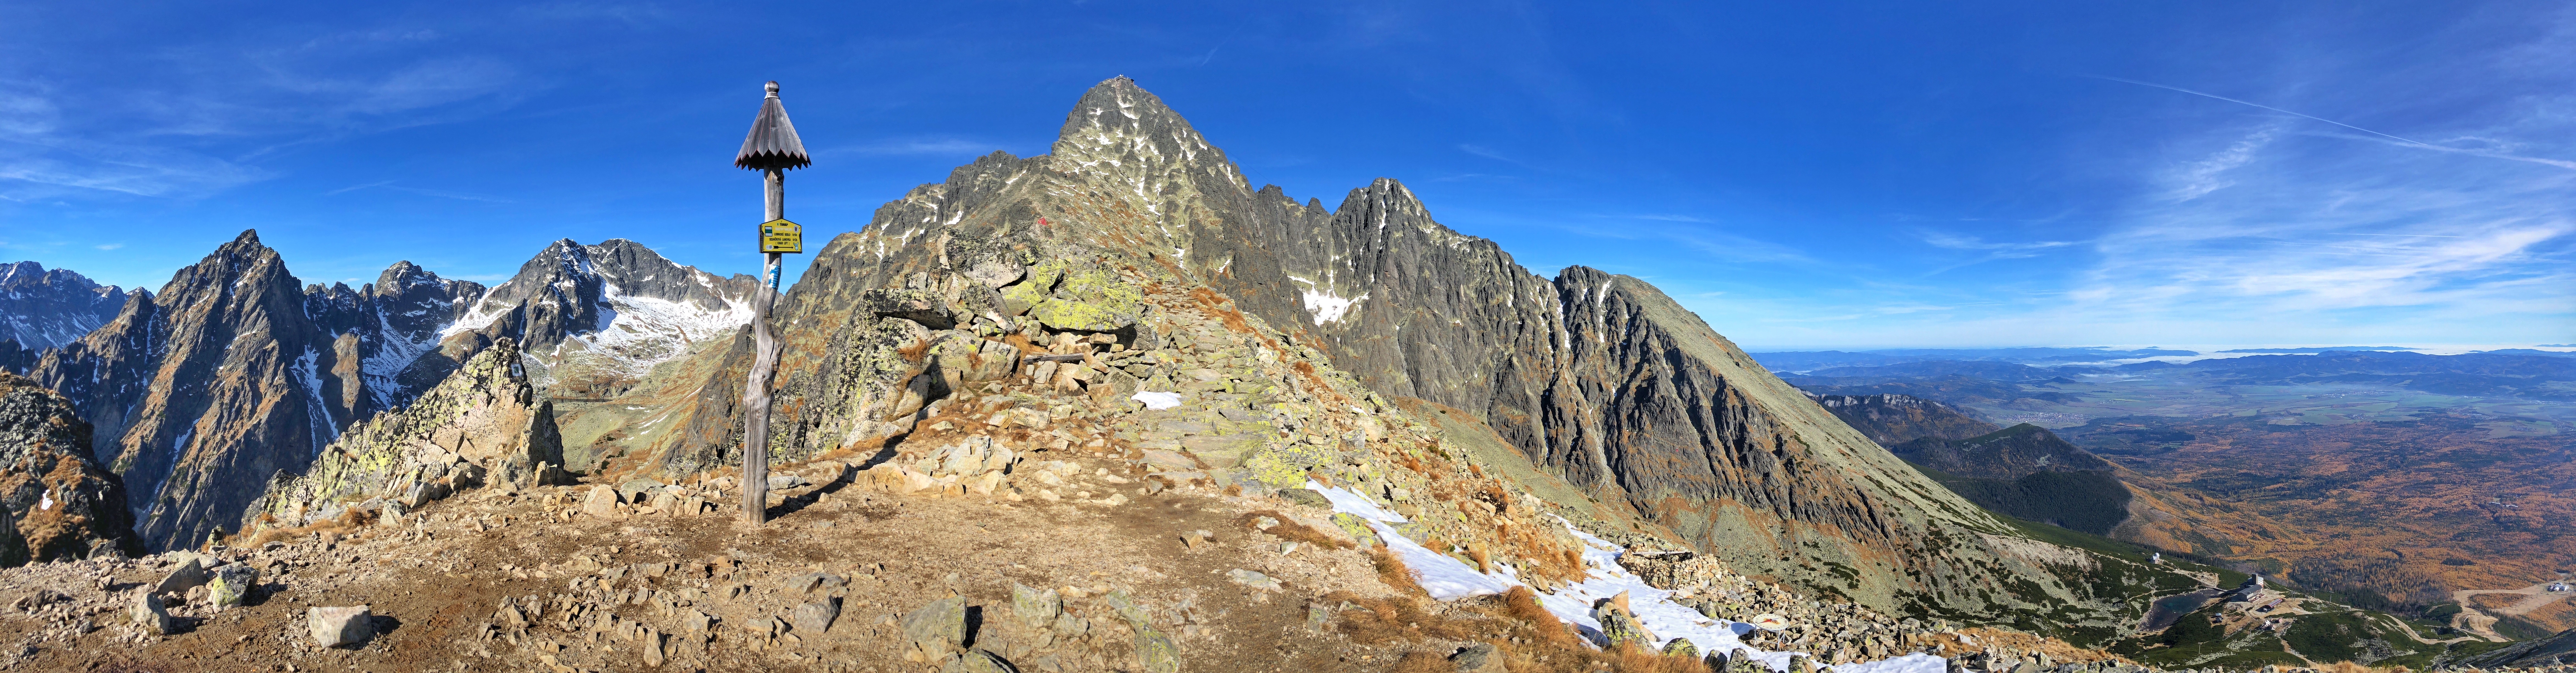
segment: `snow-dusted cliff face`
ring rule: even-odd
[[[85,335],[112,320],[126,301],[126,291],[114,286],[102,286],[79,274],[66,269],[46,269],[33,261],[0,265],[0,340],[14,340],[26,349],[39,351],[64,345]]]
[[[307,286],[305,313],[332,337],[334,350],[347,349],[337,370],[355,375],[362,384],[344,389],[344,404],[363,410],[359,417],[407,405],[414,395],[436,383],[454,365],[436,350],[440,336],[489,290],[476,282],[444,279],[406,260],[388,267],[375,282],[354,290],[338,283],[329,288]]]

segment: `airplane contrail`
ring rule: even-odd
[[[2408,146],[2440,151],[2535,163],[2576,170],[2576,162],[2564,160],[2522,156],[2451,147],[2418,141],[2315,116],[2243,100],[2172,86],[2117,77],[2098,75],[2083,75],[2089,77],[2175,91],[2249,106],[2327,123],[2398,141]],[[2372,140],[2367,138],[2355,139]]]
[[[2246,101],[2178,87],[2116,77],[2095,75],[2085,75],[2090,77],[2170,90],[2246,105],[2327,123],[2427,147],[2440,147],[2434,145],[2323,118]]]

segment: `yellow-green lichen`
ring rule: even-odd
[[[1307,478],[1307,470],[1330,462],[1334,452],[1327,447],[1298,443],[1290,443],[1262,449],[1244,461],[1243,465],[1251,472],[1250,479],[1273,488],[1301,488]]]
[[[1048,327],[1057,330],[1110,331],[1134,325],[1143,313],[1143,296],[1133,284],[1106,269],[1091,268],[1065,274],[1057,289],[1043,301],[1034,303],[1029,315]]]

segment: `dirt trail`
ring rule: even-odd
[[[2472,596],[2483,594],[2514,594],[2527,596],[2523,600],[2513,605],[2492,610],[2497,613],[2517,616],[2527,614],[2563,599],[2575,592],[2550,592],[2546,590],[2547,586],[2555,582],[2544,582],[2517,589],[2474,589],[2453,591],[2452,600],[2461,602],[2466,609]]]

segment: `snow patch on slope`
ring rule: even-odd
[[[1740,647],[1774,671],[1790,671],[1792,656],[1809,656],[1802,652],[1769,652],[1744,644],[1740,638],[1756,629],[1748,623],[1706,618],[1695,609],[1672,600],[1672,592],[1653,587],[1615,562],[1627,549],[1581,530],[1559,518],[1571,533],[1585,544],[1586,578],[1555,593],[1533,591],[1544,608],[1598,643],[1601,624],[1590,616],[1593,602],[1627,592],[1631,607],[1647,630],[1664,639],[1654,644],[1658,651],[1672,639],[1687,638],[1702,652],[1729,652]],[[1379,506],[1365,496],[1309,480],[1304,487],[1325,495],[1335,510],[1365,519],[1434,599],[1443,600],[1504,593],[1512,586],[1526,586],[1508,565],[1486,574],[1448,555],[1428,549],[1402,536],[1393,526],[1408,520]],[[1944,673],[1947,661],[1931,655],[1911,654],[1884,660],[1824,667],[1832,673]]]
[[[573,335],[565,341],[566,351],[575,348],[607,360],[618,373],[639,377],[649,373],[654,366],[686,353],[690,345],[729,333],[750,322],[754,311],[747,300],[725,299],[723,308],[710,310],[688,303],[628,294],[614,284],[603,284],[600,328],[588,333]]]
[[[319,456],[322,449],[338,437],[338,430],[328,411],[328,406],[323,397],[322,382],[318,368],[318,353],[308,345],[294,363],[290,371],[299,378],[305,393],[308,421],[312,434],[312,450],[314,456]]]
[[[1292,275],[1288,277],[1307,286],[1301,293],[1304,306],[1315,316],[1315,323],[1319,325],[1339,321],[1353,305],[1368,299],[1369,295],[1365,292],[1354,298],[1344,298],[1332,293],[1328,287],[1302,277]]]
[[[403,392],[397,380],[399,374],[436,346],[452,326],[436,330],[425,330],[415,338],[394,327],[379,308],[375,316],[377,323],[375,351],[361,360],[360,372],[368,393],[382,410],[396,408],[406,401],[401,399]]]

